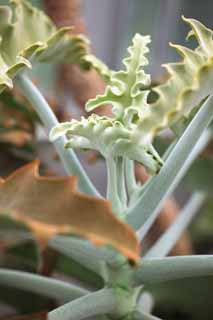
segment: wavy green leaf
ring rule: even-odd
[[[17,73],[24,68],[31,68],[31,61],[47,62],[51,61],[56,62],[76,63],[86,68],[88,67],[88,63],[83,58],[87,51],[87,46],[88,42],[86,38],[80,35],[76,36],[70,35],[71,27],[65,27],[58,30],[49,18],[41,11],[33,7],[27,0],[13,0],[12,3],[13,8],[6,6],[1,6],[0,11],[0,91],[7,87],[12,88],[13,84],[12,80]]]
[[[69,122],[61,123],[53,128],[50,133],[50,140],[54,141],[58,138],[66,134],[68,138],[68,142],[65,144],[65,148],[72,148],[91,149],[99,151],[105,158],[123,156],[141,163],[147,168],[150,173],[154,174],[158,172],[163,163],[160,157],[151,144],[144,144],[135,140],[131,129],[129,129],[124,125],[120,121],[106,117],[101,117],[94,114],[87,118],[82,117],[80,121],[74,119]]]
[[[123,60],[127,70],[116,72],[111,70],[99,60],[90,55],[86,58],[102,76],[106,82],[107,86],[104,94],[87,102],[86,109],[89,111],[104,104],[112,104],[115,116],[126,124],[130,125],[134,124],[135,136],[143,142],[151,141],[154,136],[161,130],[173,125],[181,119],[188,117],[192,109],[195,107],[212,92],[213,68],[213,39],[212,41],[213,32],[202,24],[194,19],[187,19],[183,17],[183,19],[193,30],[189,33],[198,41],[198,46],[195,50],[179,45],[170,44],[183,58],[181,62],[165,64],[164,67],[168,70],[169,76],[168,80],[164,83],[152,89],[159,96],[152,104],[147,104],[147,96],[150,92],[146,89],[150,82],[149,76],[145,74],[142,69],[148,62],[144,55],[148,52],[147,44],[151,41],[149,37],[144,37],[137,34],[133,39],[133,45],[128,49],[130,56]]]
[[[158,86],[153,89],[158,95],[158,99],[154,103],[150,105],[149,111],[139,124],[138,135],[144,136],[148,134],[153,136],[160,130],[172,125],[184,116],[187,117],[192,109],[195,107],[212,92],[213,68],[213,39],[212,41],[213,32],[198,21],[194,19],[187,19],[183,17],[183,19],[192,29],[190,33],[198,42],[198,47],[193,50],[180,45],[169,44],[184,58],[181,62],[165,64],[164,66],[167,70],[169,74],[169,79],[163,84]]]
[[[170,153],[161,171],[157,177],[152,178],[145,191],[139,198],[135,205],[129,209],[129,214],[127,219],[130,225],[137,229],[140,229],[140,237],[142,238],[150,228],[160,211],[165,200],[175,188],[193,161],[204,147],[205,147],[209,140],[209,136],[208,132],[204,133],[204,136],[201,136],[205,129],[209,124],[213,116],[212,108],[213,98],[209,97],[189,125]]]
[[[128,49],[129,56],[122,61],[126,69],[118,72],[112,71],[99,60],[91,55],[87,56],[87,61],[91,63],[96,70],[103,76],[107,84],[107,85],[104,95],[99,95],[95,98],[88,101],[85,108],[90,111],[104,104],[112,104],[116,119],[121,119],[128,128],[132,123],[145,112],[148,106],[147,102],[147,98],[149,91],[144,89],[150,85],[150,76],[145,73],[142,68],[148,64],[148,60],[146,59],[145,54],[150,51],[147,46],[150,41],[150,36],[141,36],[140,34],[136,34],[133,39],[133,44]]]
[[[85,108],[90,111],[104,104],[112,104],[114,116],[113,118],[99,116],[94,114],[86,119],[82,118],[80,121],[72,120],[71,122],[58,125],[51,131],[50,136],[52,141],[67,133],[69,140],[65,147],[69,148],[96,149],[106,158],[125,156],[129,159],[137,161],[143,164],[152,175],[158,173],[163,163],[160,157],[149,141],[143,141],[137,137],[137,123],[147,112],[148,107],[147,98],[149,91],[145,89],[150,85],[150,76],[146,74],[142,68],[149,63],[144,55],[149,51],[147,46],[150,41],[149,36],[143,37],[137,33],[133,39],[133,44],[128,49],[129,56],[122,61],[126,69],[116,72],[111,70],[99,60],[95,57],[91,55],[86,56],[87,62],[91,64],[95,69],[101,73],[107,84],[107,86],[104,94],[88,101]]]

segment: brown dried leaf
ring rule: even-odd
[[[17,170],[5,180],[0,181],[0,212],[8,214],[14,218],[24,222],[33,229],[36,234],[45,241],[57,233],[70,232],[88,239],[97,245],[109,244],[122,252],[128,258],[136,262],[139,257],[139,244],[133,230],[126,224],[116,218],[112,211],[111,204],[107,201],[82,194],[76,191],[76,183],[77,179],[73,177],[60,178],[40,177],[38,173],[39,162],[35,161]]]

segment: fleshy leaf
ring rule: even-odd
[[[34,230],[36,234],[46,240],[58,233],[69,232],[79,235],[88,239],[95,244],[100,245],[108,244],[119,250],[130,259],[137,262],[139,254],[139,244],[135,234],[132,229],[114,216],[109,202],[82,194],[76,191],[76,177],[60,178],[47,178],[38,176],[38,162],[36,161],[16,171],[5,180],[0,182],[0,207],[1,211],[18,220],[23,221]]]
[[[103,117],[94,114],[87,118],[82,117],[80,121],[74,120],[60,124],[52,129],[50,134],[50,138],[52,141],[65,134],[67,135],[68,141],[64,147],[71,148],[91,149],[99,151],[105,158],[111,156],[116,157],[123,156],[141,163],[145,166],[150,173],[155,174],[158,172],[162,164],[162,160],[154,149],[150,144],[142,144],[139,140],[135,140],[131,129],[126,128],[120,121],[111,118]]]
[[[202,24],[194,19],[187,19],[183,17],[183,19],[192,29],[189,35],[195,37],[198,43],[198,47],[193,50],[180,45],[169,44],[183,57],[183,60],[179,62],[166,64],[164,66],[167,70],[169,74],[168,80],[163,84],[152,89],[159,95],[155,103],[151,104],[146,116],[142,120],[139,125],[138,136],[144,136],[148,134],[153,137],[158,131],[172,125],[173,124],[183,117],[188,117],[192,109],[198,105],[205,98],[212,92],[213,70],[213,31],[207,28]]]
[[[97,58],[91,55],[87,55],[85,59],[102,75],[107,85],[104,95],[99,95],[94,99],[89,100],[86,106],[86,110],[90,111],[104,104],[112,104],[114,116],[113,118],[103,117],[92,115],[87,119],[83,118],[79,121],[73,120],[71,122],[58,125],[51,132],[50,137],[52,141],[64,134],[68,135],[69,140],[66,146],[70,148],[93,149],[98,150],[105,158],[122,156],[139,162],[144,165],[150,174],[154,174],[158,173],[163,163],[160,157],[149,141],[143,141],[137,137],[137,123],[142,116],[147,113],[148,104],[147,97],[149,92],[146,88],[150,85],[150,76],[145,73],[142,68],[149,63],[144,55],[149,51],[147,46],[150,41],[149,36],[142,36],[137,33],[133,39],[133,45],[128,48],[129,56],[123,60],[125,70],[116,72],[111,70]]]
[[[96,58],[90,55],[86,58],[103,77],[107,84],[107,85],[104,95],[98,95],[96,98],[89,100],[86,106],[87,111],[90,111],[104,104],[112,104],[116,119],[121,119],[124,123],[129,125],[133,122],[135,117],[137,120],[143,110],[147,108],[147,99],[148,91],[146,89],[150,84],[150,76],[146,74],[141,68],[149,63],[145,56],[145,55],[149,50],[147,46],[150,41],[150,36],[141,36],[140,34],[136,34],[133,39],[133,44],[128,49],[129,56],[122,61],[126,69],[126,70],[117,72],[109,70],[103,63]]]
[[[187,119],[192,109],[200,104],[212,91],[213,69],[213,31],[194,19],[182,18],[192,29],[188,37],[194,36],[198,43],[198,47],[193,50],[180,45],[169,44],[184,58],[180,62],[165,64],[164,67],[168,70],[169,76],[168,80],[164,83],[155,87],[153,90],[158,96],[154,103],[147,104],[147,97],[149,93],[147,87],[150,83],[150,79],[141,68],[147,64],[147,60],[144,55],[148,52],[147,44],[150,42],[149,37],[144,37],[137,34],[133,39],[133,45],[128,49],[130,56],[124,60],[126,71],[115,72],[110,70],[100,61],[90,55],[86,58],[100,74],[101,74],[107,85],[105,93],[91,100],[90,99],[85,108],[89,111],[104,104],[112,104],[114,113],[117,119],[121,120],[126,125],[131,126],[135,132],[135,139],[141,139],[142,142],[151,142],[154,136],[160,131],[175,124],[184,117]]]
[[[50,62],[48,61],[57,62],[76,63],[86,68],[88,67],[88,63],[83,58],[87,52],[87,48],[88,40],[82,35],[76,36],[70,35],[71,27],[65,27],[58,30],[49,18],[41,11],[31,6],[29,2],[25,0],[13,0],[13,10],[8,6],[1,6],[0,11],[0,91],[7,87],[12,88],[13,86],[12,80],[16,73],[26,67],[31,69],[31,61]]]

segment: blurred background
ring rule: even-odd
[[[196,0],[177,0],[173,1],[167,0],[151,0],[147,1],[143,0],[81,0],[81,12],[86,24],[87,33],[91,41],[92,46],[97,56],[113,69],[121,68],[121,57],[125,57],[126,49],[129,45],[134,34],[138,32],[144,35],[150,34],[152,39],[149,56],[150,64],[148,68],[154,78],[159,78],[164,71],[161,67],[162,62],[174,61],[177,57],[174,50],[169,47],[168,42],[180,43],[184,43],[187,32],[187,28],[181,19],[181,15],[191,18],[192,17],[199,20],[211,28],[212,26],[212,0],[206,0],[202,1]],[[35,0],[31,2],[38,6],[42,6],[42,0]]]
[[[126,48],[130,45],[131,39],[135,33],[150,34],[152,39],[149,57],[150,63],[146,71],[151,73],[153,83],[158,83],[165,79],[166,74],[161,64],[179,59],[174,50],[168,46],[169,42],[184,44],[188,29],[181,19],[181,15],[198,19],[211,29],[213,25],[213,0],[147,0],[33,0],[33,4],[45,10],[58,26],[67,25],[74,25],[76,33],[83,32],[90,38],[93,52],[114,70],[122,67],[122,59],[126,54]],[[43,174],[65,174],[36,116],[32,113],[27,101],[15,91],[0,95],[0,175],[5,176],[15,168],[35,158],[40,158],[42,163]],[[148,244],[155,240],[172,222],[178,213],[178,208],[182,206],[193,191],[206,191],[209,196],[200,214],[191,227],[189,233],[185,234],[171,254],[181,255],[194,253],[205,254],[213,253],[213,202],[212,198],[213,182],[213,147],[211,143],[205,151],[193,165],[176,192],[175,197],[169,200],[148,239]],[[79,116],[84,114],[84,105],[86,101],[104,90],[104,82],[94,73],[83,74],[73,66],[36,65],[31,74],[32,78],[43,92],[60,120],[68,119]],[[180,284],[174,281],[156,288],[150,288],[154,295],[156,300],[155,314],[163,318],[172,320],[213,319],[212,293],[213,287],[213,280],[211,276],[204,279],[197,279],[196,285],[189,279]],[[100,191],[104,194],[106,186],[106,177],[105,164],[96,154],[88,153],[79,153],[80,158],[86,168],[88,173]],[[0,253],[0,266],[6,266],[33,271],[37,271],[37,256],[30,257],[30,262],[28,266],[25,254],[23,263],[23,251],[19,252],[19,260],[14,264],[6,258],[6,251]],[[11,301],[9,293],[0,289],[0,300],[4,302],[4,309],[0,309],[0,319],[3,312],[11,312],[7,305],[17,307],[16,301]],[[57,271],[70,276],[70,271],[68,267],[72,263],[61,256],[55,264]],[[36,311],[44,302],[39,299],[36,305],[31,298],[29,305],[21,304],[22,311]],[[170,140],[163,138],[155,142],[160,153],[166,148]],[[141,168],[137,169],[138,180],[144,182],[147,177]],[[18,252],[16,248],[9,248],[10,255]],[[103,108],[102,114],[107,113],[109,109]],[[74,276],[78,274],[73,264]],[[22,297],[23,293],[17,292],[23,303]],[[0,0],[0,4],[6,4],[9,2]],[[93,286],[94,282],[90,281],[89,286]]]

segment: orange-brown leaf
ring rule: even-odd
[[[76,177],[56,178],[39,177],[38,170],[39,163],[35,161],[30,164],[23,167],[17,170],[5,180],[0,182],[0,212],[9,214],[11,216],[26,223],[41,237],[45,240],[58,233],[68,232],[85,237],[97,245],[102,245],[106,244],[111,245],[121,251],[128,258],[136,262],[139,256],[139,244],[133,230],[126,224],[116,218],[112,211],[110,203],[105,200],[96,198],[79,193],[76,189]]]

